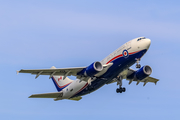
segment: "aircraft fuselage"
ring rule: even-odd
[[[98,89],[104,85],[111,82],[114,78],[117,78],[120,73],[127,69],[131,66],[136,63],[136,61],[141,59],[142,57],[147,51],[148,50],[151,43],[151,40],[146,38],[140,37],[142,38],[137,38],[130,41],[126,43],[120,47],[101,61],[102,65],[112,63],[112,66],[103,74],[97,77],[90,83],[92,84],[87,84],[89,83],[79,79],[73,81],[72,83],[62,90],[63,94],[63,97],[60,99],[67,99],[85,95],[90,93]]]

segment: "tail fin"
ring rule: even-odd
[[[64,79],[63,80],[64,76],[58,76],[54,75],[53,77],[52,75],[52,79],[58,91],[60,91],[66,87],[71,83],[72,83],[73,80],[72,80],[67,77]],[[54,67],[54,66],[50,68],[52,69],[57,69]]]

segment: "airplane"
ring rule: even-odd
[[[141,59],[150,47],[151,41],[150,39],[143,37],[138,37],[126,43],[120,47],[101,61],[100,62],[98,61],[94,62],[88,66],[84,67],[64,68],[55,68],[54,66],[49,69],[22,69],[16,72],[19,73],[30,73],[34,75],[36,75],[35,79],[39,77],[41,75],[49,75],[49,79],[51,78],[54,83],[56,88],[58,92],[51,93],[35,94],[32,95],[28,98],[54,98],[54,101],[62,100],[65,99],[78,101],[82,99],[82,96],[86,95],[97,90],[106,84],[110,84],[116,82],[119,86],[116,90],[117,93],[121,93],[126,91],[126,87],[122,87],[122,80],[125,79],[129,81],[129,86],[133,81],[135,81],[137,86],[140,82],[144,82],[143,86],[144,86],[149,82],[154,83],[156,84],[159,80],[150,76],[152,72],[152,68],[150,66],[146,65],[142,67],[139,63]],[[136,66],[137,70],[134,70],[129,67],[136,63]],[[72,80],[67,77],[70,76],[76,76],[77,80]]]

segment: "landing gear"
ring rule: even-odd
[[[117,88],[116,91],[117,93],[121,93],[126,91],[126,88],[125,87],[121,88],[123,87],[119,88]]]
[[[140,64],[136,64],[136,68],[141,68],[141,65]]]
[[[137,68],[141,68],[141,65],[139,63],[140,59],[136,59],[136,64],[137,62],[136,67]]]
[[[117,80],[117,85],[119,85],[119,89],[118,87],[116,90],[117,93],[121,93],[126,91],[126,88],[124,86],[122,89],[122,77],[119,77],[118,75]]]

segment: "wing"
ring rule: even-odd
[[[152,77],[148,77],[144,79],[139,81],[137,80],[133,80],[127,79],[125,80],[129,80],[129,84],[131,84],[132,81],[136,81],[137,82],[136,85],[137,85],[141,82],[145,83],[142,85],[145,86],[148,82],[155,83],[156,86],[156,83],[160,80]]]
[[[124,78],[127,80],[129,80],[129,84],[131,84],[132,81],[136,81],[137,82],[136,86],[137,85],[141,82],[145,83],[142,85],[145,86],[148,82],[155,83],[156,86],[156,83],[160,80],[152,77],[146,77],[146,78],[142,80],[132,79],[128,79],[128,75],[129,76],[135,72],[136,71],[130,68],[126,70],[125,70],[123,74],[124,74]]]
[[[22,69],[19,71],[17,71],[17,75],[19,73],[29,73],[34,74],[37,76],[34,78],[38,78],[40,74],[41,75],[50,75],[49,79],[50,78],[54,75],[64,76],[64,80],[67,76],[71,76],[71,75],[79,77],[77,78],[82,78],[78,76],[77,73],[78,73],[84,69],[88,67],[83,67],[67,68],[55,68],[54,66],[49,69],[27,69],[29,70]],[[97,77],[100,76],[106,72],[109,68],[110,67],[112,66],[112,63],[110,63],[106,65],[103,65],[103,70],[96,75]]]
[[[141,82],[145,83],[142,85],[144,86],[149,82],[157,84],[156,83],[160,80],[152,77],[146,77],[145,79],[138,81],[140,80],[132,79],[128,79],[128,75],[129,76],[135,72],[136,71],[130,68],[127,69],[123,71],[123,72],[118,75],[124,77],[122,78],[128,80],[130,85],[132,83],[130,82],[136,81],[137,82],[136,85],[137,85]],[[108,83],[107,84],[113,83],[118,81],[115,79],[114,79]]]
[[[30,69],[26,70],[22,69],[19,71],[16,72],[19,73],[28,73],[35,74],[36,76],[36,78],[40,76],[38,75],[50,75],[50,78],[54,75],[66,76],[70,76],[72,75],[76,76],[78,72],[82,71],[84,68],[87,68],[85,67],[68,68],[57,68],[57,69],[53,66],[52,68],[48,69]]]

